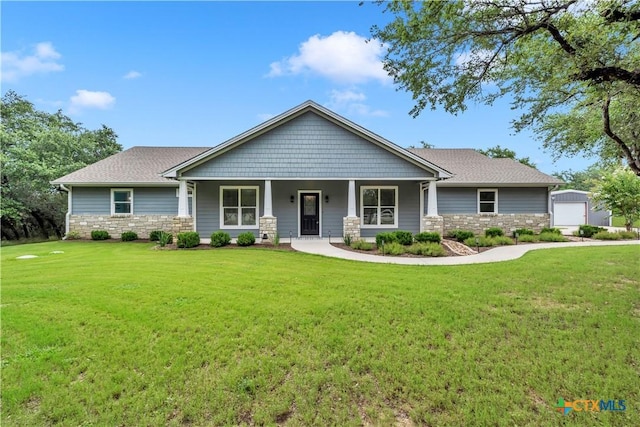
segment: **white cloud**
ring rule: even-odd
[[[270,64],[269,77],[307,73],[316,74],[341,83],[361,83],[372,80],[387,84],[392,81],[383,67],[381,59],[385,52],[384,48],[381,43],[375,40],[370,41],[354,32],[337,31],[326,37],[314,35],[300,45],[298,53],[280,61]]]
[[[354,89],[349,89],[341,91],[333,89],[330,95],[330,100],[327,104],[328,108],[351,115],[363,116],[386,117],[390,114],[384,110],[374,109],[364,102],[367,99],[365,94]]]
[[[133,70],[129,72],[123,76],[123,79],[134,79],[138,78],[142,76],[142,73],[141,73],[137,71]]]
[[[70,102],[69,111],[72,113],[76,113],[84,109],[88,109],[92,108],[99,109],[107,109],[112,107],[115,103],[116,98],[107,92],[99,91],[90,91],[82,89],[76,91],[76,94],[70,98]]]
[[[57,61],[61,58],[61,54],[56,51],[51,42],[42,42],[35,45],[32,54],[26,55],[22,52],[18,51],[8,52],[2,52],[0,55],[0,61],[2,65],[1,81],[10,82],[14,82],[23,77],[39,73],[44,73],[55,72],[64,70],[64,66]]]

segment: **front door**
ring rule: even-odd
[[[300,219],[301,217],[300,232],[301,235],[319,235],[319,225],[320,221],[319,210],[319,193],[300,193]]]

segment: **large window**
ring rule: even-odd
[[[111,215],[129,215],[133,213],[133,189],[111,189]]]
[[[498,191],[495,189],[478,189],[478,213],[497,213],[498,209]]]
[[[394,186],[377,187],[365,186],[361,186],[361,210],[362,226],[371,228],[375,227],[382,228],[392,228],[397,227],[398,211],[398,187]]]
[[[258,186],[249,186],[233,187],[221,186],[220,204],[221,214],[220,228],[238,228],[249,227],[253,228],[257,227],[258,221]]]

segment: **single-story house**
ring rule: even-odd
[[[554,226],[576,226],[586,224],[597,226],[611,226],[611,212],[603,209],[593,203],[589,196],[589,192],[570,189],[566,190],[552,191],[551,196],[552,202],[551,206],[552,222]]]
[[[88,238],[92,230],[105,229],[114,237],[127,230],[134,230],[142,238],[159,229],[173,232],[196,231],[206,240],[214,231],[224,230],[234,237],[249,230],[259,238],[273,239],[276,233],[282,238],[344,236],[370,238],[382,231],[400,230],[445,232],[458,228],[480,232],[489,227],[502,227],[506,231],[524,227],[536,230],[550,225],[550,193],[561,181],[510,159],[491,159],[471,149],[405,149],[311,101],[307,101],[215,147],[133,147],[51,182],[68,193],[67,229]]]

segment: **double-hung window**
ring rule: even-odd
[[[497,189],[478,189],[478,213],[498,213],[498,193]]]
[[[111,215],[129,215],[133,213],[133,189],[111,189]]]
[[[253,228],[257,227],[258,215],[258,186],[243,186],[237,187],[221,186],[220,190],[220,209],[221,213],[220,228]]]
[[[366,228],[392,228],[397,227],[398,219],[398,186],[392,186],[374,187],[372,186],[361,186],[361,210],[362,226]]]

